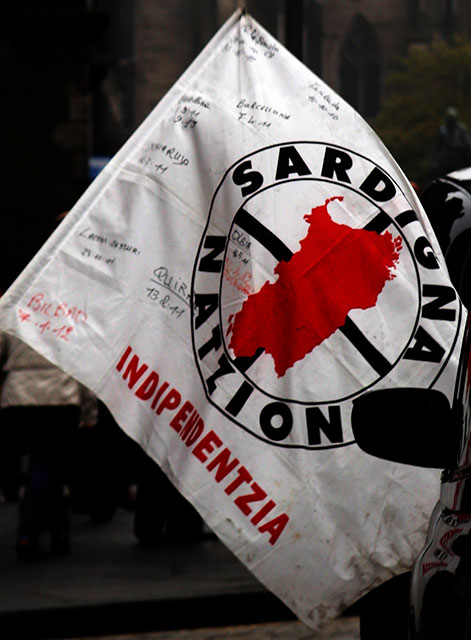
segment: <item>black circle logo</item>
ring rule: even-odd
[[[198,370],[209,401],[230,420],[258,438],[283,447],[329,448],[353,443],[349,416],[353,399],[369,388],[395,386],[413,378],[420,366],[420,386],[432,386],[440,376],[454,346],[460,322],[460,305],[408,200],[388,174],[368,159],[343,148],[312,142],[297,142],[263,148],[239,160],[225,174],[214,196],[193,272],[193,346]]]

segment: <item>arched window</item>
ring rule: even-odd
[[[340,85],[342,97],[366,118],[374,116],[379,112],[380,96],[380,71],[379,46],[372,27],[363,16],[357,15],[353,20],[342,47],[340,57]]]

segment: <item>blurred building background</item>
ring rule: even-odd
[[[0,287],[3,291],[51,233],[57,215],[72,207],[106,158],[114,154],[238,5],[238,0],[2,0],[0,4],[0,33],[2,105],[3,185],[2,247]],[[368,119],[379,113],[384,96],[384,79],[398,56],[404,56],[411,48],[439,40],[450,40],[456,32],[471,32],[470,0],[285,0],[246,0],[245,6],[253,16]]]

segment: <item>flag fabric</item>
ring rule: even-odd
[[[218,536],[250,570],[306,623],[315,629],[387,578],[409,569],[424,540],[427,520],[439,493],[439,472],[380,461],[358,450],[349,424],[352,401],[367,390],[401,386],[432,387],[452,396],[465,313],[449,281],[439,247],[412,188],[377,136],[357,113],[248,15],[238,11],[232,16],[113,159],[106,166],[0,302],[0,324],[96,393],[123,429],[147,451]]]

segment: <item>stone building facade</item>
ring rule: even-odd
[[[169,5],[153,0],[139,0],[134,3],[135,37],[135,62],[139,84],[136,88],[136,119],[142,118],[166,91],[217,29],[239,5],[243,5],[264,27],[295,52],[306,64],[367,117],[375,115],[379,110],[384,94],[384,78],[391,69],[396,58],[405,55],[410,47],[427,44],[436,39],[450,39],[456,32],[471,32],[471,13],[468,0],[250,0],[241,3],[236,0],[175,0]],[[295,47],[288,41],[287,22],[293,10],[297,11],[298,24],[295,37],[301,42]]]

